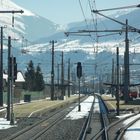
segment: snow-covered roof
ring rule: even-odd
[[[18,71],[17,74],[17,79],[14,81],[19,82],[25,82],[24,76],[23,75],[21,71]],[[8,75],[4,73],[3,76],[3,80],[4,78],[7,82],[8,78]]]
[[[19,71],[17,74],[17,79],[14,81],[19,82],[25,82],[25,80],[23,76],[22,72]]]

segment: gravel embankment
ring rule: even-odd
[[[44,133],[46,134],[39,139],[43,140],[77,140],[78,137],[80,133],[82,126],[84,122],[84,119],[80,119],[76,120],[64,120],[62,121],[54,127],[53,127],[46,133]]]
[[[74,120],[68,120],[64,119],[54,127],[51,128],[45,135],[42,139],[47,140],[56,140],[54,139],[61,140],[73,140],[77,138],[79,134],[84,121],[84,119]],[[0,140],[3,140],[20,131],[36,123],[40,120],[47,116],[48,115],[50,115],[56,111],[58,111],[59,108],[55,109],[52,109],[48,111],[48,109],[38,112],[31,117],[30,118],[26,117],[20,117],[16,118],[17,124],[13,127],[8,129],[2,130],[0,130]],[[68,105],[67,103],[66,107]]]

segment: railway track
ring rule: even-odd
[[[120,119],[115,117],[109,118],[109,114],[110,115],[108,110],[104,104],[104,103],[99,96],[97,100],[97,96],[95,96],[95,100],[94,101],[88,117],[82,130],[81,131],[81,135],[78,140],[122,140],[125,133],[128,128],[129,127],[135,123],[136,121],[140,120],[140,116],[135,118],[132,118],[135,116],[139,114],[139,113],[132,114],[128,116],[127,114],[127,116]],[[130,121],[127,125],[124,125],[124,121],[129,120],[127,119],[131,119],[134,121]],[[97,114],[97,110],[95,110],[95,109],[98,103],[99,105],[100,110]]]
[[[129,130],[129,127],[133,126],[133,125],[139,121],[140,121],[140,116],[139,113],[135,114],[129,117],[123,121],[123,123],[127,121],[129,122],[126,124],[122,127],[121,127],[119,131],[117,131],[117,135],[115,139],[118,140],[123,140],[124,136],[127,131],[128,128]],[[133,132],[136,131],[135,129]],[[130,122],[130,120],[131,120],[131,121]]]
[[[73,103],[75,104],[69,107],[67,106],[64,108],[63,108],[51,113],[49,113],[49,116],[45,117],[40,117],[41,120],[34,124],[20,131],[5,139],[6,140],[30,140],[28,139],[32,140],[41,139],[39,138],[46,140],[46,133],[50,133],[46,131],[48,131],[57,125],[63,121],[66,115],[78,105],[77,103]]]
[[[108,140],[108,136],[106,130],[107,127],[109,123],[107,115],[108,110],[106,109],[108,108],[106,108],[104,103],[100,97],[101,96],[95,95],[94,97],[94,101],[93,101],[91,109],[87,118],[85,121],[84,125],[83,126],[79,137],[78,140],[83,140],[96,139],[102,137],[103,139],[104,140]],[[99,110],[97,111],[96,109],[98,108]]]
[[[89,112],[89,114],[83,125],[82,130],[81,128],[80,134],[77,140],[85,140],[87,132],[88,133],[90,133],[91,129],[90,125],[92,116],[93,114],[94,107],[95,101],[95,95],[94,98],[91,108]]]
[[[137,114],[133,114],[131,115],[130,115],[121,119],[118,120],[110,124],[107,128],[107,132],[109,136],[109,140],[110,140],[114,139],[115,140],[118,136],[121,130],[121,128],[123,128],[124,127],[123,122],[128,119],[129,119]]]
[[[53,113],[52,115],[48,117],[43,119],[37,123],[34,124],[27,128],[22,130],[8,138],[5,139],[8,140],[17,140],[22,139],[20,140],[36,139],[40,134],[41,136],[41,132],[43,135],[44,130],[46,131],[51,127],[57,123],[57,122],[61,120],[61,117],[64,117],[62,116],[65,115],[65,114],[66,113],[61,113],[61,111],[56,111],[58,112]],[[59,114],[63,115],[61,116],[59,115]],[[62,111],[62,112],[64,111],[62,109]],[[47,126],[47,129],[46,127],[44,126]],[[54,119],[57,118],[56,120]],[[44,128],[45,127],[45,130]]]
[[[94,132],[96,133],[91,134],[90,138],[87,139],[94,140],[99,139],[103,140],[101,139],[106,140],[108,140],[107,126],[109,125],[108,112],[108,110],[106,106],[100,96],[96,95],[98,99],[99,107],[100,111],[99,109],[98,116],[98,118],[100,118],[98,121],[98,131]],[[94,123],[93,125],[93,130],[94,128]],[[94,113],[93,116],[95,115]]]
[[[123,140],[123,138],[125,134],[126,131],[127,133],[127,129],[131,126],[136,122],[140,120],[140,116],[139,113],[135,113],[130,115],[127,115],[127,116],[120,119],[118,119],[112,123],[111,124],[109,120],[108,116],[109,118],[108,109],[107,111],[106,107],[100,98],[99,99],[100,109],[100,113],[96,114],[95,114],[94,110],[92,115],[92,116],[96,116],[96,118],[98,117],[102,118],[99,120],[98,118],[97,122],[98,126],[96,126],[95,121],[89,121],[93,123],[93,127],[91,128],[93,128],[95,132],[93,133],[89,133],[91,134],[84,139],[86,140]],[[126,121],[127,121],[127,123],[123,123]],[[92,108],[94,109],[94,107]],[[92,117],[91,119],[93,119]]]
[[[46,115],[47,114],[41,114],[43,115],[37,117],[36,119],[35,115],[33,118],[37,120],[38,122],[34,124],[32,123],[31,125],[7,138],[4,140],[40,140],[38,139],[45,140],[55,140],[59,139],[76,140],[123,140],[123,137],[126,133],[128,128],[134,124],[136,122],[140,120],[140,116],[139,113],[137,113],[124,117],[120,119],[115,119],[118,121],[113,121],[111,124],[110,122],[108,111],[101,98],[95,95],[92,101],[89,102],[93,102],[89,111],[88,116],[87,116],[81,119],[75,120],[71,120],[65,119],[68,113],[72,111],[78,104],[77,103],[71,106],[66,106],[60,109],[52,110],[54,111],[50,112]],[[129,121],[127,123],[124,121]]]

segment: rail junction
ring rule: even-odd
[[[123,109],[120,111],[123,116],[120,118],[116,116],[116,111],[109,107],[110,102],[108,103],[105,98],[97,94],[87,96],[81,96],[81,111],[78,111],[78,98],[73,100],[68,103],[64,102],[63,104],[55,106],[48,110],[41,110],[31,114],[27,116],[21,116],[16,118],[17,123],[14,127],[4,130],[0,130],[0,135],[2,140],[30,140],[28,139],[35,140],[64,140],[62,139],[71,140],[122,140],[129,129],[130,126],[137,122],[140,118],[139,111],[139,107],[126,109],[126,110]],[[2,116],[4,113],[1,112]],[[129,113],[133,111],[134,113]],[[25,105],[20,105],[23,106]]]

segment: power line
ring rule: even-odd
[[[86,24],[87,29],[89,29],[88,21],[87,20],[85,15],[84,10],[82,6],[81,0],[79,0],[79,4],[84,18],[84,20]],[[95,41],[95,40],[89,32],[89,37],[93,40],[91,41]],[[86,34],[86,36],[87,36],[87,35]]]
[[[82,5],[81,0],[79,0],[79,4],[84,18],[87,28],[88,30],[88,23],[83,9]]]
[[[92,19],[94,26],[95,30],[97,30],[97,14],[96,14],[94,19],[94,14],[91,12]],[[94,48],[94,52],[96,52],[97,54],[98,50],[97,47],[98,49],[98,33],[96,31],[95,35],[96,33],[96,39],[95,40],[97,44],[96,48]],[[92,11],[93,7],[93,5],[92,5],[90,0],[88,0],[90,9],[90,11]],[[95,0],[93,1],[95,2],[93,2],[96,9],[96,7]],[[96,49],[96,50],[95,51],[95,49]]]

